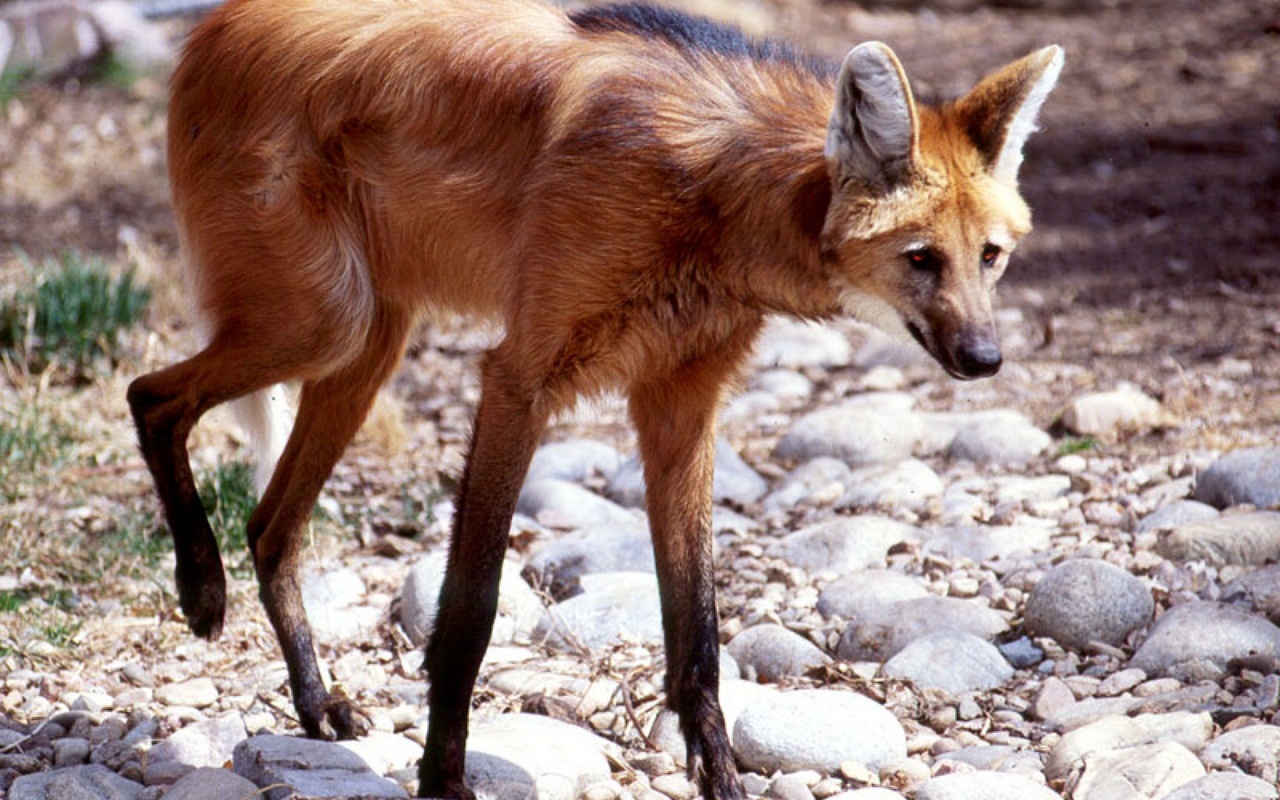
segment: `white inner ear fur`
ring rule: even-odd
[[[869,42],[854,48],[845,58],[837,85],[835,106],[829,123],[826,144],[826,157],[839,165],[841,170],[877,182],[886,177],[886,167],[913,154],[915,136],[911,95],[895,56],[887,46],[877,42]]]
[[[1054,46],[1048,49],[1054,51],[1051,60],[1034,84],[1018,111],[1010,122],[1001,151],[992,170],[992,175],[998,180],[1009,185],[1015,185],[1018,171],[1023,160],[1023,149],[1027,140],[1037,129],[1036,123],[1039,110],[1056,84],[1064,63],[1064,53],[1061,47]]]

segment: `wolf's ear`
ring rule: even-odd
[[[1064,63],[1064,54],[1061,47],[1049,46],[1011,64],[984,79],[955,105],[955,112],[985,160],[992,175],[998,180],[1010,185],[1016,185],[1018,171],[1023,159],[1023,148],[1028,138],[1036,129],[1036,121],[1040,108],[1055,85]]]
[[[828,127],[825,152],[837,178],[852,178],[887,189],[896,186],[909,174],[916,150],[918,137],[915,105],[905,73],[895,54],[883,43],[871,42],[858,45],[845,58],[839,76],[834,107]]]

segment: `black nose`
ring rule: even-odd
[[[975,378],[992,376],[998,372],[1002,364],[1002,355],[998,342],[990,338],[983,337],[963,342],[955,354],[956,363],[965,376]]]

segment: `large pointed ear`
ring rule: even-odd
[[[984,79],[970,92],[956,103],[955,109],[968,133],[983,156],[993,177],[1009,185],[1016,185],[1018,171],[1023,159],[1023,148],[1030,135],[1037,129],[1036,121],[1040,108],[1055,85],[1064,63],[1064,54],[1061,47],[1049,46],[1011,64]]]
[[[838,79],[835,103],[828,127],[825,155],[839,177],[852,178],[888,189],[903,181],[909,174],[916,151],[918,135],[915,105],[905,73],[898,59],[889,47],[878,42],[860,44],[846,56]]]

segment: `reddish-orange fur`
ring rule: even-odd
[[[888,49],[862,50],[859,87],[793,58],[720,51],[629,29],[583,31],[558,10],[528,0],[233,0],[193,32],[173,81],[169,151],[173,195],[195,298],[209,335],[209,346],[192,359],[135,381],[129,395],[143,448],[174,532],[181,602],[196,633],[217,635],[225,602],[220,561],[191,477],[184,441],[197,418],[214,405],[290,380],[302,381],[297,423],[248,531],[265,603],[281,639],[301,720],[309,735],[354,735],[363,728],[352,708],[328,695],[320,680],[295,577],[302,526],[320,488],[399,359],[410,329],[423,312],[439,308],[497,319],[507,335],[484,361],[482,398],[459,500],[439,622],[427,657],[432,679],[432,725],[422,769],[422,792],[461,798],[467,703],[496,603],[496,577],[519,484],[548,417],[584,396],[617,389],[628,396],[642,451],[667,634],[669,700],[679,713],[705,796],[741,797],[716,697],[715,610],[710,568],[710,493],[716,407],[770,312],[819,319],[854,310],[912,333],[955,375],[974,378],[998,368],[988,295],[1006,257],[982,267],[979,256],[995,237],[1006,254],[1031,224],[1001,157],[1019,111],[1039,89],[1056,55],[1045,50],[1006,69],[953,106],[917,107]],[[868,98],[890,106],[887,140],[910,151],[856,170],[867,159]],[[846,160],[834,155],[827,125],[838,90],[863,115],[837,143],[856,152]],[[930,275],[910,266],[904,253],[921,242],[944,257]]]

